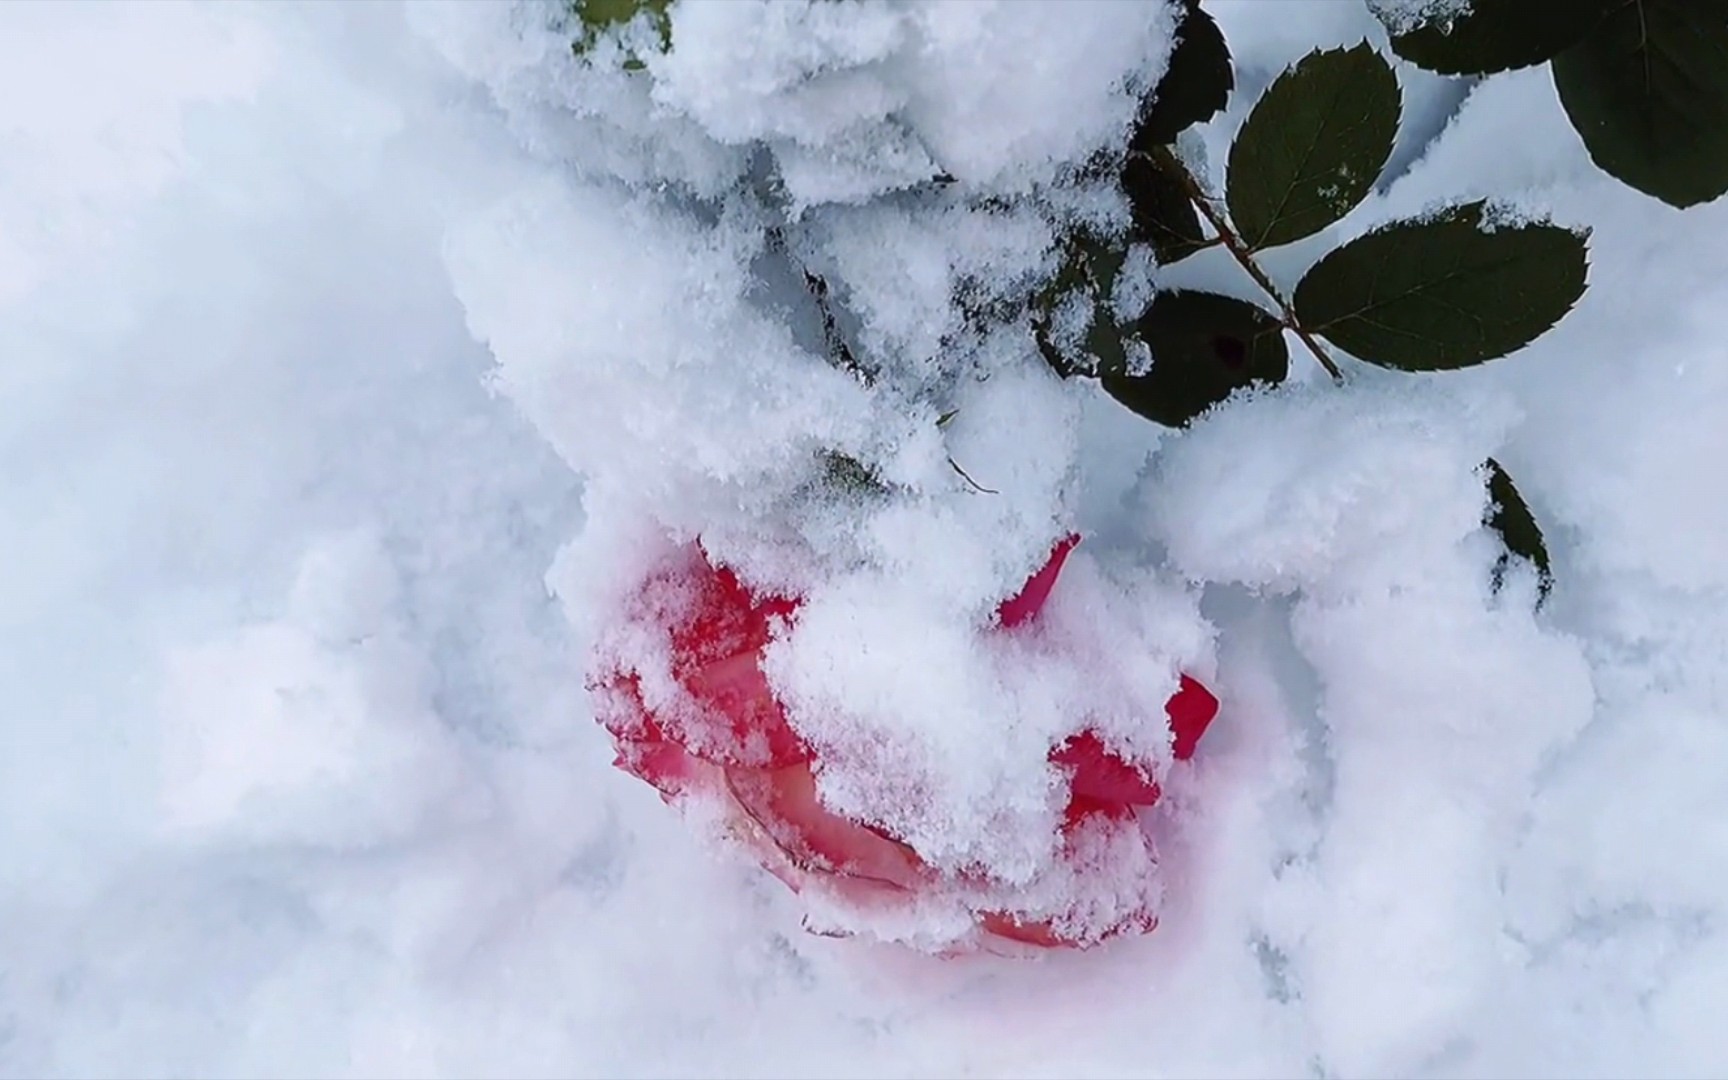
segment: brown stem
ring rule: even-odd
[[[996,495],[1001,493],[999,491],[985,487],[972,478],[958,463],[953,457],[949,456],[947,460],[953,469],[970,487],[979,493]]]
[[[1341,371],[1315,338],[1300,323],[1290,305],[1252,257],[1252,252],[1217,211],[1195,177],[1191,174],[1169,146],[1158,146],[1152,152],[1154,165],[1165,170],[1179,182],[1192,203],[1217,233],[1218,239],[1249,276],[1278,306],[1284,326],[1292,331],[1314,356],[1335,382],[1342,382],[1344,378]]]

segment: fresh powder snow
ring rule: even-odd
[[[1514,356],[1447,377],[1392,377],[1358,364],[1337,388],[1297,349],[1284,387],[1235,398],[1181,433],[1151,426],[1082,381],[1057,381],[1024,335],[968,318],[1048,277],[1061,226],[1121,224],[1127,208],[1082,166],[1120,146],[1170,53],[1175,5],[1121,0],[679,0],[664,55],[642,22],[578,60],[560,3],[299,4],[0,4],[0,941],[0,1076],[1698,1076],[1728,1071],[1718,1018],[1728,977],[1728,544],[1727,200],[1678,213],[1595,170],[1541,68],[1454,82],[1397,63],[1407,118],[1383,184],[1343,223],[1263,258],[1284,288],[1337,242],[1449,201],[1480,198],[1591,231],[1590,291],[1559,327]],[[696,539],[753,585],[804,597],[799,623],[769,647],[768,674],[830,766],[819,777],[828,806],[894,830],[931,863],[1030,881],[1050,865],[1049,750],[1083,711],[1112,738],[1166,764],[1170,748],[1139,721],[1192,672],[1224,702],[1195,760],[1160,775],[1156,932],[1032,959],[924,954],[933,926],[887,927],[844,940],[807,933],[801,900],[617,769],[583,683],[595,651],[644,647],[613,633],[628,596],[667,546]],[[1179,148],[1215,184],[1236,125],[1275,75],[1311,49],[1386,39],[1367,4],[1337,0],[1209,0],[1238,66],[1231,105]],[[1503,461],[1545,526],[1558,584],[1539,610],[1533,572],[1493,589],[1481,462]],[[1034,637],[985,641],[990,614],[1072,529],[1084,535]],[[1116,288],[1120,312],[1178,286],[1255,295],[1218,250],[1167,268],[1131,260]],[[836,291],[863,380],[833,364],[803,274]],[[825,454],[843,454],[904,495],[832,497],[817,484]],[[1417,19],[1451,18],[1464,4],[1375,1]]]

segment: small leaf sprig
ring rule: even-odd
[[[1474,366],[1521,349],[1562,319],[1586,289],[1588,234],[1541,221],[1512,219],[1485,201],[1448,205],[1424,216],[1380,225],[1321,255],[1286,295],[1258,263],[1262,252],[1308,239],[1343,220],[1366,199],[1390,158],[1404,104],[1387,60],[1369,45],[1314,51],[1279,76],[1256,101],[1231,143],[1221,193],[1210,192],[1176,149],[1181,134],[1221,112],[1235,88],[1232,60],[1222,31],[1197,0],[1182,0],[1177,39],[1165,73],[1143,105],[1117,176],[1131,213],[1126,237],[1075,232],[1062,239],[1058,273],[1028,301],[1035,341],[1051,367],[1065,377],[1090,377],[1125,407],[1161,424],[1180,427],[1243,388],[1286,380],[1291,336],[1338,382],[1346,377],[1339,355],[1386,370],[1436,372]],[[1423,69],[1470,79],[1547,64],[1564,112],[1595,164],[1624,183],[1679,209],[1728,193],[1728,2],[1719,0],[1474,0],[1463,12],[1415,23],[1389,0],[1364,0],[1387,29],[1393,54]],[[1119,315],[1112,300],[1117,279],[1136,245],[1167,266],[1214,247],[1225,251],[1264,298],[1258,302],[1193,289],[1159,291],[1133,318]],[[671,0],[563,0],[576,29],[571,51],[581,61],[605,38],[625,34],[633,48],[671,49]],[[1493,527],[1509,553],[1535,564],[1544,596],[1552,581],[1548,553],[1534,515],[1499,461],[1481,466]],[[805,285],[822,313],[830,361],[869,380],[830,317],[833,301],[822,278],[806,274]],[[826,464],[846,492],[879,488],[868,468],[841,455]],[[623,67],[640,73],[646,65],[632,50]],[[950,460],[970,490],[985,489]]]
[[[1408,27],[1386,0],[1367,0],[1370,8],[1389,30],[1393,52],[1419,67],[1445,75],[1480,77],[1547,63],[1563,110],[1597,167],[1631,187],[1681,209],[1728,194],[1728,4],[1713,0],[1475,0],[1466,12]]]
[[[1279,76],[1257,100],[1231,142],[1222,197],[1211,195],[1175,149],[1180,133],[1220,112],[1235,85],[1226,41],[1197,0],[1187,0],[1167,71],[1143,108],[1119,177],[1130,207],[1131,229],[1115,246],[1092,236],[1070,237],[1061,273],[1033,303],[1035,339],[1054,368],[1066,376],[1091,375],[1116,400],[1147,419],[1178,428],[1245,387],[1280,383],[1288,376],[1287,332],[1296,338],[1336,382],[1345,376],[1327,345],[1370,365],[1412,373],[1467,368],[1517,351],[1551,328],[1575,305],[1587,286],[1587,235],[1543,221],[1512,220],[1483,201],[1447,206],[1425,216],[1383,224],[1325,253],[1286,296],[1257,262],[1263,251],[1308,239],[1344,219],[1367,198],[1390,158],[1402,115],[1402,95],[1390,64],[1370,45],[1313,51]],[[1133,244],[1147,244],[1160,264],[1169,265],[1211,247],[1222,247],[1271,304],[1272,310],[1236,297],[1189,290],[1161,291],[1138,317],[1119,321],[1112,302],[1115,279]],[[1492,460],[1482,467],[1492,507],[1487,520],[1512,553],[1531,560],[1541,574],[1543,596],[1550,584],[1548,555],[1533,517],[1505,469]],[[1059,341],[1053,330],[1058,305],[1070,303],[1076,291],[1087,294],[1091,321],[1083,337]],[[1140,345],[1155,358],[1150,368],[1138,371],[1128,358]]]

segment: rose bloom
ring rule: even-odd
[[[591,676],[597,717],[615,739],[617,767],[653,785],[667,802],[708,816],[842,933],[861,923],[914,928],[933,919],[945,927],[934,940],[942,951],[1026,952],[1035,947],[1085,947],[1122,934],[1149,932],[1156,924],[1156,853],[1137,811],[1159,801],[1160,787],[1137,766],[1114,753],[1096,733],[1082,727],[1049,754],[1068,784],[1052,872],[1010,894],[983,875],[938,871],[898,836],[826,810],[818,794],[819,758],[793,728],[762,671],[762,657],[776,626],[797,619],[798,600],[751,594],[729,569],[712,565],[699,546],[692,543],[643,583],[633,632],[656,644],[655,655],[670,658],[669,672],[610,662]],[[1217,711],[1218,701],[1200,682],[1185,675],[1165,708],[1177,761],[1189,759]],[[1036,619],[1079,537],[1070,536],[1057,545],[1044,567],[998,609],[1001,633]],[[645,703],[643,678],[669,676],[681,707],[657,712]]]

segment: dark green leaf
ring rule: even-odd
[[[852,456],[833,450],[824,450],[819,453],[822,482],[831,488],[844,494],[878,496],[888,493],[890,489],[871,468]]]
[[[1122,332],[1115,320],[1106,297],[1094,306],[1093,318],[1085,339],[1086,350],[1092,359],[1094,368],[1100,371],[1107,368],[1118,369],[1125,365],[1125,356]]]
[[[1100,300],[1107,302],[1126,259],[1127,251],[1123,248],[1106,245],[1090,238],[1083,237],[1077,242],[1083,258],[1087,280],[1096,291]]]
[[[1450,208],[1429,219],[1394,222],[1335,249],[1309,270],[1294,292],[1293,307],[1300,324],[1364,361],[1384,367],[1413,371],[1459,368],[1485,362],[1522,348],[1564,317],[1584,291],[1587,266],[1585,237],[1548,223],[1490,225],[1484,222],[1484,202]]]
[[[1182,182],[1159,165],[1156,158],[1136,152],[1130,155],[1122,173],[1122,182],[1129,200],[1132,218],[1130,240],[1150,243],[1160,264],[1173,263],[1207,246],[1197,211]]]
[[[1125,362],[1101,369],[1102,385],[1115,399],[1142,416],[1166,426],[1182,426],[1244,386],[1282,383],[1288,371],[1288,354],[1279,321],[1255,305],[1230,297],[1202,292],[1176,291],[1160,293],[1146,313],[1125,329],[1149,346],[1153,359],[1148,373],[1128,375]]]
[[[1100,365],[1120,364],[1123,359],[1121,337],[1110,307],[1115,282],[1126,257],[1126,250],[1108,246],[1091,237],[1076,235],[1069,239],[1063,262],[1055,279],[1032,299],[1032,324],[1037,345],[1051,367],[1064,378],[1098,369]],[[1083,343],[1083,355],[1074,355],[1064,351],[1051,335],[1052,319],[1057,307],[1077,293],[1092,307],[1091,321]]]
[[[1305,238],[1338,221],[1365,198],[1391,154],[1402,109],[1398,83],[1386,61],[1365,42],[1355,48],[1312,52],[1277,78],[1258,101],[1235,138],[1229,154],[1226,199],[1233,225],[1252,251]]]
[[[1395,32],[1400,25],[1384,3],[1369,4],[1390,30],[1393,52],[1423,68],[1445,74],[1482,74],[1512,70],[1544,62],[1580,41],[1605,14],[1608,0],[1472,0],[1468,10],[1454,17],[1437,19],[1402,33]]]
[[[572,48],[579,54],[590,51],[605,32],[624,26],[644,12],[659,38],[661,52],[671,47],[671,26],[669,10],[673,0],[566,0],[568,9],[581,23],[583,32]],[[625,58],[623,67],[630,70],[641,70],[645,66],[639,58],[632,56]]]
[[[1502,466],[1491,457],[1485,464],[1488,474],[1488,491],[1491,499],[1485,524],[1500,536],[1507,550],[1496,562],[1493,572],[1493,585],[1496,591],[1501,587],[1512,557],[1520,557],[1529,561],[1539,573],[1539,597],[1546,598],[1553,582],[1550,559],[1541,531],[1529,507]]]
[[[1032,327],[1036,346],[1049,367],[1062,379],[1068,379],[1085,373],[1085,369],[1072,357],[1055,343],[1050,334],[1050,324],[1048,316],[1041,313],[1034,313]]]
[[[1561,103],[1597,166],[1634,188],[1679,208],[1713,200],[1728,190],[1728,4],[1722,0],[1636,0],[1622,4],[1582,42],[1556,57],[1551,70]]]
[[[1208,119],[1223,108],[1234,85],[1234,74],[1227,45],[1215,21],[1192,0],[1188,0],[1165,74],[1144,105],[1130,147],[1141,151],[1173,142],[1182,131]]]

